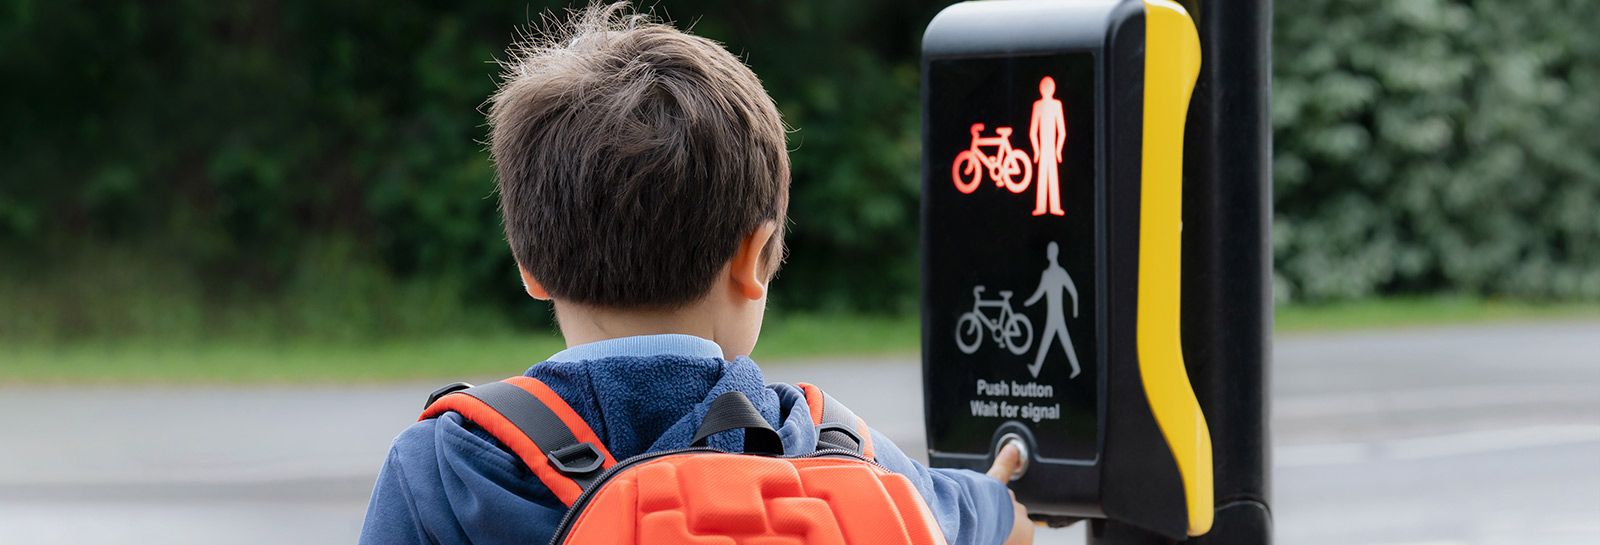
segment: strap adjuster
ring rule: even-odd
[[[573,476],[581,476],[590,474],[601,468],[605,459],[603,454],[592,444],[588,442],[582,442],[547,452],[546,456],[551,466],[564,475]]]
[[[829,422],[816,426],[819,448],[837,448],[862,453],[865,442],[857,431],[840,423]],[[852,443],[846,445],[833,440],[837,438],[827,435],[831,433],[841,433]]]
[[[425,411],[441,398],[449,394],[468,389],[474,386],[466,382],[455,382],[444,386],[436,390],[429,395],[424,406]]]

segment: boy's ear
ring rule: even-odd
[[[773,236],[777,229],[777,222],[768,220],[762,223],[742,240],[730,264],[730,280],[738,294],[750,300],[757,300],[766,296],[769,278],[768,271],[771,267],[766,255],[767,246],[772,242]]]
[[[531,274],[527,269],[519,264],[518,269],[527,294],[532,298],[543,301],[549,301],[551,298],[549,294],[543,287]]]

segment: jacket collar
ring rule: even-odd
[[[730,391],[740,391],[746,395],[774,428],[781,427],[778,395],[766,387],[763,375],[754,362],[745,357],[727,361],[717,357],[698,357],[659,354],[644,356],[616,356],[576,361],[546,361],[529,368],[527,375],[540,379],[553,389],[595,430],[612,454],[619,460],[643,453],[688,447],[713,398]],[[742,433],[721,433],[710,438],[709,446],[730,451],[743,451]]]
[[[668,355],[695,358],[723,358],[722,348],[714,342],[697,336],[682,334],[658,334],[623,337],[603,340],[570,347],[551,356],[547,361],[558,362],[573,362],[614,357]]]

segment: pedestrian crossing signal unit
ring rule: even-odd
[[[1034,518],[1061,523],[1083,518],[1110,518],[1176,539],[1208,532],[1214,514],[1210,436],[1185,370],[1179,331],[1181,172],[1184,124],[1201,57],[1195,27],[1183,8],[1167,0],[995,0],[959,3],[942,11],[928,26],[923,42],[922,323],[924,383],[930,461],[935,465],[985,470],[1003,441],[1018,441],[1027,451],[1027,470],[1011,484]]]

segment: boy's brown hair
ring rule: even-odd
[[[767,220],[780,226],[767,247],[768,264],[780,260],[789,183],[785,130],[777,108],[751,70],[716,42],[679,31],[618,4],[589,6],[512,47],[501,84],[489,102],[490,150],[496,165],[505,232],[514,257],[555,298],[601,307],[671,309],[703,297],[744,238]]]

